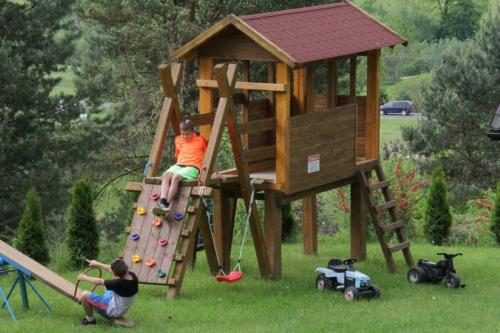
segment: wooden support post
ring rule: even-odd
[[[327,108],[333,108],[337,106],[338,102],[337,103],[338,89],[338,83],[337,64],[335,60],[328,61],[328,66],[327,89]]]
[[[224,271],[227,272],[231,269],[230,265],[231,249],[233,238],[234,224],[236,209],[236,199],[229,197],[220,190],[214,190],[214,218],[215,242],[218,256]]]
[[[152,147],[148,161],[152,164],[147,173],[148,178],[154,176],[158,171],[168,131],[168,126],[170,122],[175,123],[173,127],[175,133],[179,134],[179,129],[178,122],[180,119],[180,111],[179,102],[177,97],[182,69],[181,64],[176,63],[171,66],[169,65],[160,65],[159,67],[160,77],[164,94],[164,100]]]
[[[268,190],[265,193],[265,216],[266,238],[267,251],[269,258],[272,276],[273,278],[277,278],[281,277],[281,241],[282,219],[282,212],[280,196],[280,192]]]
[[[357,58],[358,57],[354,56],[350,58],[350,85],[349,94],[350,92],[349,99],[350,103],[356,103],[356,90],[357,72]]]
[[[212,274],[216,275],[219,269],[219,265],[215,251],[214,239],[212,238],[212,234],[206,213],[206,207],[203,206],[199,208],[204,212],[200,215],[201,219],[199,222],[198,227],[201,233],[202,237],[204,241],[203,244],[210,270]],[[195,253],[195,251],[192,252]]]
[[[286,191],[286,186],[288,186],[289,154],[287,150],[289,138],[289,133],[288,129],[290,116],[290,75],[288,67],[285,63],[276,63],[276,83],[280,83],[285,84],[286,91],[282,93],[276,94],[275,98],[276,104],[276,184]]]
[[[268,73],[268,78],[267,82],[270,83],[274,83],[275,81],[275,66],[274,62],[269,62],[268,65],[268,70],[267,75]],[[275,101],[274,102],[274,97],[275,93],[271,91],[268,91],[268,98],[271,109],[275,110],[274,109]]]
[[[213,111],[213,93],[211,88],[203,87],[199,87],[199,114],[210,113]],[[199,58],[199,79],[206,80],[211,80],[213,71],[214,63],[213,59],[209,58]],[[200,128],[200,132],[202,136],[206,139],[210,138],[211,126],[209,125],[205,125]]]
[[[365,201],[362,195],[361,188],[362,185],[358,182],[353,182],[351,185],[351,217],[350,221],[351,243],[351,257],[360,260],[365,260],[367,255],[366,249],[367,239],[367,209]]]
[[[304,68],[298,68],[293,70],[293,98],[294,102],[293,107],[293,115],[306,113],[306,102],[307,96],[306,91],[307,83],[306,85],[307,79],[307,68],[303,67]]]
[[[317,254],[317,224],[316,219],[317,211],[316,200],[316,196],[314,195],[303,199],[303,208],[302,206],[303,214],[303,227],[304,241],[303,248],[304,254]]]
[[[230,64],[226,73],[225,67],[221,65],[214,66],[220,94],[220,99],[216,117],[216,121],[221,113],[222,122],[226,118],[229,137],[230,138],[232,150],[239,179],[240,186],[247,210],[250,214],[250,226],[260,271],[262,278],[269,278],[271,274],[264,236],[261,227],[259,219],[257,206],[255,200],[251,203],[251,195],[250,176],[247,164],[242,162],[242,147],[241,136],[236,133],[236,122],[233,115],[234,111],[234,105],[232,99],[232,93],[236,80],[236,75],[235,70],[237,66]]]
[[[366,114],[365,131],[366,135],[365,144],[365,154],[367,159],[379,159],[380,113],[379,109],[380,97],[380,49],[368,52],[367,59],[367,87],[366,110]]]

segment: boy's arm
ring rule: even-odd
[[[82,281],[86,281],[92,283],[96,285],[104,285],[104,279],[101,278],[91,277],[84,274],[80,274],[78,277],[78,280]]]
[[[87,260],[88,263],[90,267],[93,267],[100,268],[109,272],[112,273],[112,271],[110,265],[105,264],[97,261],[95,260]]]

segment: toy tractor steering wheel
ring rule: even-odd
[[[98,270],[99,274],[98,278],[102,278],[102,270],[98,267],[91,266],[87,268],[82,274],[86,274],[94,270]],[[81,280],[77,280],[74,291],[73,298],[75,298],[76,300],[77,293]],[[98,285],[94,285],[94,286],[91,290],[91,292],[94,292]]]
[[[358,261],[358,260],[354,258],[350,258],[345,260],[344,259],[343,264],[348,266],[350,271],[354,271],[354,269],[353,264]]]
[[[453,259],[454,257],[464,255],[461,253],[455,253],[451,254],[445,253],[437,253],[437,255],[442,255],[446,258],[444,259]]]

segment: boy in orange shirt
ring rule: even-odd
[[[175,155],[177,159],[176,164],[170,167],[162,176],[162,182],[160,198],[158,206],[153,208],[153,215],[163,216],[169,213],[170,208],[169,206],[178,190],[179,183],[182,179],[191,180],[198,178],[205,152],[207,148],[205,139],[194,131],[194,126],[190,120],[183,120],[180,124],[180,130],[181,134],[175,138]]]

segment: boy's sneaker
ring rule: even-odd
[[[89,321],[87,318],[83,318],[81,321],[81,324],[85,326],[94,325],[96,325],[96,320],[94,319]]]
[[[153,214],[159,216],[166,216],[170,211],[169,204],[165,198],[161,198],[159,201],[157,206],[152,209]]]

